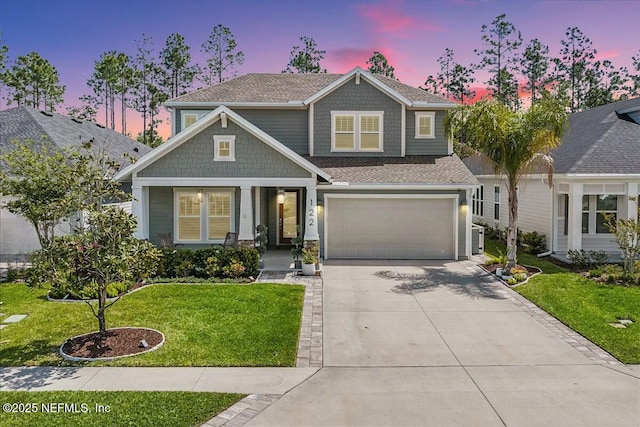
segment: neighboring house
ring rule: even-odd
[[[119,133],[92,122],[81,121],[54,113],[46,112],[23,106],[0,111],[0,155],[12,150],[14,141],[22,141],[29,140],[40,141],[44,138],[50,143],[59,148],[78,147],[84,142],[93,141],[94,147],[103,148],[108,155],[118,161],[125,161],[123,156],[126,152],[132,157],[136,159],[149,152],[150,148]],[[39,243],[32,225],[23,218],[12,214],[7,209],[0,209],[0,261],[10,261],[18,259],[34,250],[39,248]],[[58,225],[57,233],[64,234],[69,232],[69,222]],[[0,204],[6,199],[0,193]]]
[[[158,243],[158,234],[171,233],[175,242],[193,248],[221,242],[229,231],[238,232],[240,242],[253,244],[256,224],[268,225],[270,245],[289,246],[300,225],[306,245],[318,241],[324,258],[355,258],[462,259],[470,256],[471,220],[466,204],[478,182],[452,150],[452,142],[444,132],[443,119],[453,103],[419,89],[357,68],[346,74],[249,74],[171,100],[165,104],[172,109],[173,138],[121,172],[117,178],[131,183],[135,199],[132,210],[138,217],[138,236]]]
[[[614,255],[619,254],[619,247],[606,227],[603,214],[608,213],[620,218],[637,218],[637,205],[628,198],[638,197],[640,182],[640,97],[598,107],[569,115],[569,127],[563,137],[561,145],[552,152],[555,170],[552,189],[549,187],[546,175],[529,175],[522,178],[518,189],[519,207],[519,229],[526,232],[535,231],[546,235],[549,249],[563,259],[569,249],[601,250]],[[475,156],[463,160],[483,185],[474,192],[471,203],[474,220],[503,229],[508,226],[508,194],[503,180],[495,176],[493,172]]]

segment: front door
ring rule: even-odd
[[[297,233],[297,228],[299,224],[298,217],[298,192],[286,190],[282,201],[279,205],[279,244],[291,244],[291,239],[296,237]]]

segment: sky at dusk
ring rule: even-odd
[[[577,26],[591,39],[600,59],[610,59],[616,67],[631,65],[631,59],[640,49],[640,0],[585,1],[463,0],[383,0],[379,1],[325,0],[308,1],[304,0],[106,0],[0,0],[0,33],[9,50],[10,61],[35,50],[58,69],[62,85],[66,85],[65,105],[79,105],[78,97],[90,92],[85,83],[92,73],[94,63],[104,51],[116,50],[135,55],[135,40],[141,39],[143,34],[152,37],[156,53],[161,50],[168,35],[177,32],[185,37],[194,61],[204,63],[199,49],[215,25],[221,24],[230,28],[245,56],[245,63],[237,69],[238,73],[267,72],[278,73],[286,67],[292,46],[300,44],[298,39],[304,35],[311,36],[326,53],[322,65],[331,73],[344,73],[357,66],[366,67],[366,61],[374,51],[381,51],[394,67],[396,76],[401,82],[414,86],[423,84],[428,75],[438,73],[437,59],[447,47],[454,50],[456,61],[466,66],[479,60],[473,49],[481,49],[481,27],[503,12],[521,33],[524,43],[536,37],[548,45],[552,56],[557,56],[567,27]],[[132,111],[128,117],[128,129],[135,136],[141,129],[141,122]],[[166,119],[160,133],[166,137],[169,131]],[[486,75],[477,73],[481,85],[486,79]],[[64,106],[57,111],[65,115]]]

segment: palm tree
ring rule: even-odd
[[[503,104],[495,100],[483,100],[471,105],[462,105],[452,110],[447,117],[445,124],[446,129],[459,139],[461,144],[470,148],[481,156],[486,162],[492,166],[496,175],[505,177],[508,194],[509,222],[507,240],[507,264],[504,268],[508,274],[516,264],[518,212],[518,199],[517,190],[519,181],[524,174],[546,171],[550,187],[552,186],[553,168],[553,160],[549,154],[552,149],[558,146],[567,124],[567,116],[564,105],[559,99],[546,95],[538,102],[525,111],[513,111]]]

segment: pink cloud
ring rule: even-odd
[[[344,73],[349,71],[358,66],[364,69],[368,68],[367,61],[373,54],[376,50],[386,57],[389,64],[397,68],[399,54],[391,49],[384,47],[371,47],[369,48],[344,48],[328,51],[326,58],[327,66],[329,72]]]
[[[603,60],[616,58],[620,55],[618,51],[606,51],[604,52],[600,52],[595,55],[595,59],[598,60]]]
[[[390,34],[404,38],[413,38],[416,32],[433,32],[443,30],[440,26],[424,21],[419,20],[412,16],[402,12],[404,3],[400,0],[391,0],[383,3],[375,4],[361,4],[355,6],[357,14],[364,18],[371,28],[372,31],[376,33]]]

